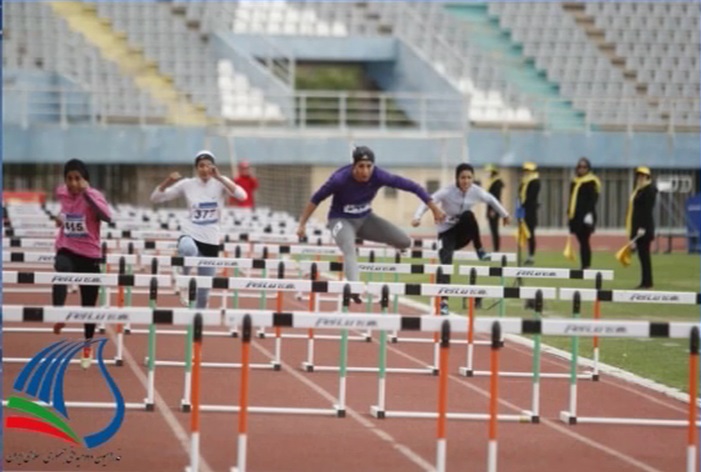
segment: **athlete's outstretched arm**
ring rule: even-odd
[[[298,237],[303,238],[306,233],[306,229],[305,229],[307,221],[316,209],[318,205],[310,201],[305,207],[299,219],[299,222],[296,234],[297,233]]]

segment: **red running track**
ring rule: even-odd
[[[377,399],[377,374],[348,373],[348,414],[345,418],[293,415],[249,414],[248,471],[345,471],[376,470],[387,471],[432,470],[436,460],[436,419],[374,419],[368,412]],[[499,423],[499,471],[684,471],[686,429],[680,428],[561,424],[558,413],[567,407],[567,380],[542,379],[541,424]],[[158,367],[156,375],[156,411],[128,410],[122,428],[112,441],[95,451],[78,448],[71,452],[63,441],[34,433],[4,428],[4,471],[49,470],[182,471],[188,463],[190,415],[179,411],[184,379],[182,367]],[[303,372],[299,366],[306,358],[306,340],[284,339],[282,371],[252,370],[249,397],[250,406],[287,406],[330,408],[338,392],[338,374],[333,372]],[[668,397],[606,376],[600,382],[580,381],[579,414],[685,419],[685,405]],[[227,471],[236,464],[237,414],[202,412],[201,417],[201,471]],[[448,420],[447,470],[486,470],[488,422]],[[389,374],[387,382],[387,410],[436,411],[438,378],[427,374]],[[463,378],[456,373],[466,357],[464,344],[451,347],[448,411],[487,413],[489,378]],[[147,345],[145,334],[125,335],[125,366],[109,367],[127,402],[141,402],[145,396],[146,369],[143,365]],[[202,371],[202,403],[237,405],[239,370],[209,368]],[[109,401],[108,392],[96,367],[85,371],[72,364],[66,378],[67,400]],[[431,344],[399,343],[388,346],[388,367],[421,367],[432,361],[433,348]],[[500,378],[500,413],[516,413],[530,406],[530,379]],[[4,333],[4,356],[30,356],[59,337],[52,334]],[[203,354],[205,362],[236,362],[240,358],[241,342],[231,337],[204,337]],[[70,425],[80,434],[90,432],[109,421],[112,410],[70,409]],[[501,369],[530,371],[532,359],[529,350],[509,342],[501,352]],[[378,343],[350,342],[349,363],[353,366],[377,366]],[[182,359],[184,342],[182,336],[158,335],[157,359]],[[338,341],[316,342],[316,365],[338,365]],[[273,354],[274,340],[257,338],[252,345],[252,362],[266,363]],[[47,303],[51,295],[6,294],[3,303],[33,305]],[[4,396],[9,395],[21,364],[4,364]],[[563,360],[545,355],[542,362],[543,371],[568,371]],[[475,368],[488,369],[488,348],[476,347]],[[305,310],[307,304],[288,297],[284,301],[286,310]],[[177,306],[175,296],[161,296],[159,307]],[[134,295],[134,306],[147,306],[146,296]],[[258,299],[247,299],[246,306],[258,307]],[[108,359],[114,355],[114,343],[108,343]],[[71,295],[68,304],[77,303],[77,295]],[[403,306],[403,315],[416,312]]]

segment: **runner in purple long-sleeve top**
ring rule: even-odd
[[[445,214],[432,200],[430,195],[418,184],[410,180],[386,171],[376,166],[374,152],[366,146],[355,147],[352,155],[353,163],[336,170],[329,178],[313,195],[300,216],[297,233],[300,238],[305,236],[305,228],[307,221],[319,204],[329,196],[333,196],[328,217],[328,225],[336,242],[344,256],[344,270],[347,281],[358,281],[359,277],[355,247],[356,238],[388,244],[400,250],[408,248],[412,242],[409,236],[397,227],[372,212],[371,204],[379,189],[385,186],[399,189],[413,193],[423,201],[433,213],[436,223],[444,220]],[[362,302],[357,294],[353,298],[356,303]]]

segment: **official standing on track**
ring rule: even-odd
[[[528,236],[527,240],[528,248],[528,256],[523,265],[529,266],[534,264],[534,259],[536,247],[536,237],[535,233],[538,221],[537,215],[539,204],[538,200],[541,187],[541,183],[537,169],[537,165],[532,162],[527,162],[523,164],[523,174],[519,188],[519,203],[523,211],[523,220],[528,231]]]
[[[590,242],[590,237],[594,233],[597,220],[596,207],[601,189],[600,179],[592,173],[590,160],[582,156],[577,163],[575,176],[571,182],[567,216],[570,233],[575,235],[579,243],[581,268],[586,269],[590,268],[592,256]]]
[[[485,187],[490,194],[499,202],[501,203],[502,193],[504,187],[504,183],[499,173],[499,169],[490,163],[485,169],[489,174],[489,178]],[[493,252],[500,252],[500,237],[499,224],[500,216],[489,204],[487,207],[486,215],[491,233]]]
[[[655,226],[653,216],[657,193],[657,188],[652,182],[651,170],[647,167],[638,167],[635,171],[635,187],[630,197],[626,217],[626,230],[629,238],[635,242],[641,267],[641,282],[635,289],[653,289],[653,281],[650,249],[654,236]]]

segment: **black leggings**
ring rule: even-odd
[[[493,218],[488,218],[489,225],[491,233],[492,238],[493,252],[499,252],[500,248],[500,244],[499,221],[501,217],[497,216]]]
[[[581,269],[587,269],[591,267],[591,262],[592,256],[590,242],[590,237],[593,232],[591,228],[583,224],[582,226],[578,231],[574,233],[579,243],[580,251]]]
[[[637,251],[641,267],[641,281],[640,285],[645,288],[651,288],[653,285],[653,281],[650,250],[652,241],[652,238],[639,238],[636,243]]]
[[[458,250],[472,242],[476,251],[482,248],[479,227],[472,211],[466,211],[461,214],[457,223],[451,228],[443,232],[438,235],[441,243],[441,248],[439,251],[439,256],[441,264],[452,264],[453,260],[454,251]]]
[[[528,257],[535,257],[536,244],[535,231],[536,231],[537,221],[535,217],[529,217],[527,215],[524,221],[528,229],[530,234],[530,238],[528,238]]]
[[[54,269],[58,272],[93,273],[100,273],[100,260],[81,256],[65,249],[61,249],[56,253]],[[81,306],[88,307],[96,306],[99,290],[99,286],[89,285],[80,285],[81,302]],[[67,285],[53,285],[52,290],[52,302],[54,306],[64,306],[67,295]],[[84,325],[85,339],[92,339],[94,335],[96,325],[91,323]]]

